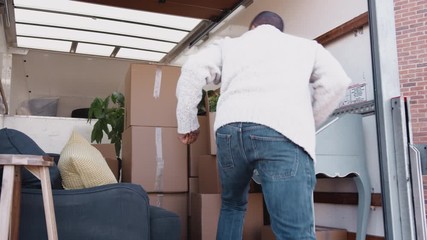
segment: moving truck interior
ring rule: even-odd
[[[255,15],[264,10],[274,11],[282,16],[285,22],[285,32],[317,41],[326,47],[338,60],[352,79],[352,83],[340,105],[317,135],[317,183],[314,195],[316,226],[347,230],[348,239],[385,239],[392,240],[427,239],[423,189],[417,150],[411,144],[411,128],[407,113],[409,103],[400,95],[394,18],[393,1],[326,0],[242,0],[200,1],[195,0],[123,1],[99,0],[62,1],[4,0],[1,4],[0,50],[1,88],[0,127],[17,129],[29,135],[47,152],[60,153],[74,129],[89,140],[94,122],[88,123],[87,119],[71,117],[74,110],[88,108],[96,97],[105,98],[115,91],[125,93],[127,75],[134,65],[180,67],[190,55],[217,39],[225,37],[236,37],[247,31],[250,22]],[[191,239],[191,220],[186,221],[188,234],[182,237]],[[188,189],[184,191],[189,199],[191,195]],[[131,103],[137,108],[141,103]],[[102,143],[109,143],[105,137]]]

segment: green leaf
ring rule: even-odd
[[[102,126],[100,121],[99,121],[94,124],[93,129],[91,135],[91,142],[96,141],[94,142],[100,143],[102,139],[103,135]]]
[[[206,93],[208,97],[208,103],[209,111],[212,112],[216,112],[217,103],[219,99],[220,95],[220,90],[218,89],[214,90],[210,90]]]
[[[118,92],[113,92],[111,96],[112,102],[116,104],[118,104],[119,107],[124,107],[124,95],[122,93]]]
[[[122,134],[124,130],[124,113],[125,115],[124,102],[125,100],[123,94],[119,92],[114,92],[109,96],[104,99],[99,98],[95,98],[91,104],[89,111],[88,118],[88,122],[93,119],[97,118],[97,122],[94,124],[91,136],[91,141],[94,142],[100,143],[105,133],[108,138],[110,142],[115,144],[117,157],[119,156],[121,148]],[[110,99],[114,105],[110,107]]]
[[[110,96],[107,96],[102,103],[103,104],[102,106],[102,110],[105,111],[108,109],[110,100]]]

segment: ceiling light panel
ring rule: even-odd
[[[59,0],[15,0],[14,3],[15,7],[22,8],[27,8],[58,12],[66,12],[81,15],[104,18],[117,19],[124,21],[156,25],[170,28],[174,28],[183,30],[190,31],[199,24],[202,20],[192,18],[184,17],[134,10],[87,3],[75,1]]]
[[[136,59],[150,61],[155,61],[157,62],[161,60],[165,55],[165,54],[158,53],[154,52],[144,51],[134,50],[136,49],[121,48],[116,55],[116,58],[121,58]]]
[[[18,47],[36,48],[49,50],[69,52],[73,41],[77,47],[76,53],[113,57],[112,52],[116,49],[120,49],[115,57],[119,58],[134,59],[149,61],[159,61],[187,37],[187,35],[203,20],[197,19],[149,12],[67,0],[14,0],[14,7],[15,25]]]
[[[130,36],[134,36],[144,38],[155,39],[177,43],[181,41],[188,33],[187,31],[183,31],[165,28],[144,25],[142,24],[102,19],[83,16],[63,14],[16,8],[15,11],[15,23],[26,23],[47,26],[54,26],[66,28],[88,30],[92,31],[109,33]]]
[[[27,48],[42,49],[48,50],[65,52],[69,52],[72,43],[68,41],[61,41],[55,40],[43,39],[24,37],[17,37],[17,42],[19,47]]]
[[[109,57],[113,51],[115,47],[102,45],[89,44],[83,43],[79,43],[77,46],[76,53],[81,54],[87,54],[91,55],[104,56]]]
[[[18,36],[32,36],[42,38],[54,39],[61,40],[66,40],[82,42],[89,43],[96,43],[105,45],[129,47],[129,48],[146,49],[167,53],[177,45],[175,44],[166,42],[143,39],[141,38],[131,37],[94,32],[77,30],[49,27],[40,26],[23,24],[16,24],[16,32]]]

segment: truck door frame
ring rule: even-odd
[[[376,112],[377,132],[377,137],[379,153],[381,186],[384,222],[385,239],[390,240],[400,240],[417,239],[416,234],[417,230],[415,226],[414,212],[421,209],[414,209],[414,205],[411,199],[413,195],[412,189],[409,182],[410,177],[406,168],[409,161],[408,144],[409,146],[408,130],[404,120],[399,123],[393,122],[393,117],[399,116],[395,107],[393,114],[393,105],[396,104],[396,98],[401,98],[396,37],[394,9],[394,1],[368,0],[368,8],[371,39],[372,65],[374,84],[374,99]]]

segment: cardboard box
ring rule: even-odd
[[[332,228],[328,227],[316,226],[316,239],[319,240],[347,240],[347,230],[343,229]],[[265,225],[262,227],[261,234],[261,240],[274,240],[276,239],[273,233],[270,225]]]
[[[191,216],[192,196],[191,193],[199,193],[199,178],[197,177],[189,177],[189,192],[188,209],[188,216]]]
[[[148,194],[150,205],[160,207],[173,212],[177,214],[180,218],[181,222],[181,240],[188,240],[188,214],[187,205],[188,193],[179,193],[157,194],[152,193]]]
[[[319,240],[347,240],[347,230],[320,226],[316,226],[316,239]]]
[[[215,120],[216,112],[210,112],[208,113],[209,131],[209,144],[210,154],[215,155],[217,154],[217,148],[216,144],[214,128],[214,124]]]
[[[203,155],[199,157],[199,193],[221,193],[221,187],[219,175],[218,171],[217,160],[215,155]]]
[[[125,128],[132,126],[146,126],[169,127],[177,127],[176,112],[177,101],[176,96],[176,89],[177,83],[180,73],[180,67],[155,65],[149,64],[131,64],[125,80]]]
[[[115,158],[111,158],[107,157],[105,159],[109,167],[113,173],[118,182],[122,181],[121,180],[121,164],[119,160],[120,159]]]
[[[215,240],[221,203],[221,199],[220,194],[199,194],[193,193],[192,197],[190,233],[190,240]],[[263,225],[263,217],[262,194],[258,193],[251,193],[249,196],[247,212],[245,218],[243,234],[243,239],[248,240],[259,240],[261,237],[261,228]]]
[[[100,151],[104,158],[116,158],[115,144],[92,144],[92,146],[93,146]]]
[[[122,160],[123,158],[122,168],[123,182],[130,182],[142,185],[147,192],[162,192],[166,193],[171,192],[188,192],[188,186],[187,151],[187,146],[181,143],[177,137],[177,128],[148,127],[132,126],[124,131],[122,137],[123,145]]]
[[[207,116],[198,116],[198,120],[200,125],[200,132],[197,141],[192,144],[189,145],[189,161],[190,167],[189,172],[189,176],[193,177],[197,177],[198,175],[198,162],[199,156],[204,155],[210,154],[210,145],[208,124],[208,120]]]
[[[261,232],[261,240],[275,240],[275,236],[272,230],[270,225],[264,225],[263,227],[262,225]]]
[[[197,177],[189,177],[189,193],[199,193],[199,178]]]
[[[199,193],[221,193],[221,182],[218,170],[217,160],[217,156],[213,155],[203,155],[199,157],[198,164],[199,172],[198,176],[199,180],[198,185],[199,183]],[[249,183],[249,193],[261,193],[262,191],[261,186],[255,182],[251,179]]]
[[[217,149],[216,142],[215,138],[214,125],[216,114],[216,109],[210,109],[210,103],[209,99],[215,96],[219,96],[220,92],[219,88],[212,91],[208,91],[206,95],[205,96],[205,106],[207,113],[208,118],[209,136],[209,146],[210,154],[215,155],[217,154]]]
[[[114,144],[92,144],[93,146],[99,150],[105,159],[109,167],[118,181],[120,181],[120,177],[121,166],[120,162],[117,158]]]

